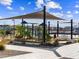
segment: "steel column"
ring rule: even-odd
[[[34,24],[32,24],[32,38],[33,36],[34,31],[33,33],[34,30]]]
[[[71,19],[71,39],[73,39],[73,19]]]
[[[57,38],[59,35],[59,21],[57,21]]]
[[[50,20],[48,23],[48,34],[50,34]]]
[[[16,20],[12,19],[13,20],[14,30],[14,36],[15,34],[15,21]]]
[[[46,37],[45,39],[45,35],[46,27],[45,29],[46,25],[46,6],[44,6],[43,15],[43,43],[45,43]]]
[[[23,26],[23,21],[24,21],[22,17],[22,28]]]

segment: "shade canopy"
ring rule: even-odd
[[[40,23],[42,24],[39,24],[39,26],[43,26],[44,24],[45,23]],[[45,25],[46,25],[47,24],[45,24]]]
[[[35,12],[28,14],[17,16],[6,18],[0,19],[0,20],[4,20],[13,19],[23,19],[21,18],[26,19],[26,18],[29,19],[43,19],[43,11],[37,11],[39,12]],[[46,19],[51,19],[51,20],[55,19],[60,20],[65,20],[63,19],[50,14],[47,12],[46,13]]]
[[[21,24],[27,24],[29,22],[23,21],[22,20]]]
[[[21,23],[22,24],[38,24],[36,23],[30,23],[23,20]]]

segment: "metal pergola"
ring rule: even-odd
[[[63,19],[50,14],[47,12],[46,11],[46,7],[44,5],[44,9],[41,11],[39,11],[28,14],[17,16],[6,18],[0,19],[1,20],[9,20],[22,19],[23,22],[23,19],[43,19],[43,24],[44,22],[43,27],[43,42],[44,44],[46,39],[45,36],[45,29],[46,31],[45,27],[46,21],[47,19],[54,20],[65,20]]]

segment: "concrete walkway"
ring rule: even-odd
[[[56,47],[54,48],[54,47],[50,47],[50,48],[47,47],[47,48],[44,47],[44,48],[41,47],[41,48],[38,48],[38,47],[37,48],[36,47],[29,47],[29,46],[6,45],[6,47],[7,49],[11,49],[11,50],[26,51],[26,52],[32,52],[32,53],[28,53],[28,54],[16,55],[17,56],[5,57],[5,58],[0,58],[0,59],[71,59],[72,58],[72,59],[79,59],[79,43],[71,44],[70,45],[65,45],[58,48],[58,47]],[[67,57],[67,58],[62,58],[62,57]],[[59,55],[59,57],[57,55]],[[55,51],[55,50],[57,50]],[[56,55],[56,54],[58,54]],[[56,53],[57,52],[57,53]]]
[[[29,52],[33,52],[32,53],[19,55],[15,56],[8,57],[4,58],[0,58],[1,59],[59,59],[55,54],[53,51],[50,51],[36,48],[30,47],[26,47],[13,45],[6,45],[6,47],[7,49],[16,50]]]
[[[79,59],[79,43],[75,43],[75,44],[66,45],[58,48],[56,51],[62,56],[60,57],[67,57],[75,59]]]

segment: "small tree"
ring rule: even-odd
[[[17,35],[23,37],[27,36],[28,37],[32,36],[30,35],[30,31],[27,31],[26,27],[25,26],[17,25],[16,27]]]
[[[6,31],[5,30],[0,30],[0,34],[2,38],[3,40],[5,36],[5,34]]]

